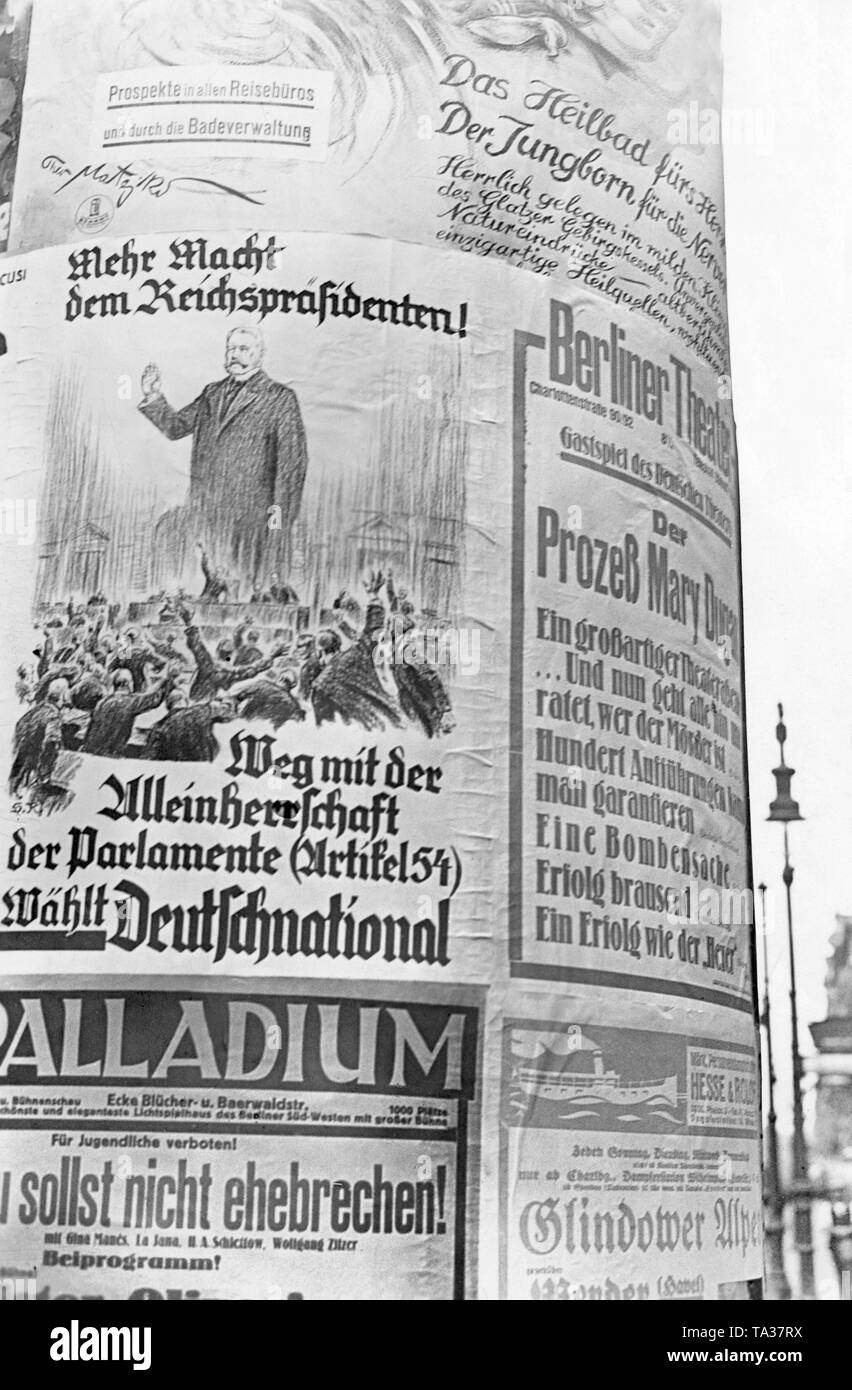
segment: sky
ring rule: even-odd
[[[733,390],[738,436],[742,509],[748,752],[755,883],[766,882],[775,1062],[779,1077],[779,1124],[789,1128],[789,1015],[782,826],[766,822],[779,752],[775,736],[778,701],[783,702],[788,735],[785,760],[796,769],[792,788],[806,821],[789,829],[802,1053],[814,1051],[807,1023],[824,1017],[826,961],[837,914],[852,914],[852,448],[852,235],[850,223],[852,5],[842,0],[724,0],[725,103],[729,117],[742,113],[724,150]],[[736,127],[761,139],[736,138]]]

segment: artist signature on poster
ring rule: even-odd
[[[144,170],[135,168],[132,164],[88,163],[74,169],[60,156],[52,154],[42,159],[41,168],[63,180],[54,192],[60,193],[79,180],[88,179],[95,183],[110,187],[115,195],[116,207],[121,208],[135,193],[145,193],[154,198],[162,198],[174,189],[194,185],[202,185],[212,192],[236,198],[257,205],[262,205],[264,190],[243,191],[214,180],[187,175],[171,177],[150,169]]]

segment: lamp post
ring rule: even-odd
[[[836,1267],[840,1284],[840,1298],[845,1301],[849,1298],[852,1279],[852,1211],[848,1202],[834,1203],[832,1209],[832,1224],[829,1239],[829,1245]]]
[[[782,823],[784,828],[784,868],[782,876],[786,894],[790,978],[791,1048],[793,1095],[793,1121],[792,1180],[790,1194],[793,1202],[795,1243],[800,1265],[800,1294],[803,1299],[813,1299],[815,1295],[814,1261],[808,1152],[805,1138],[802,1087],[803,1069],[799,1045],[794,943],[792,920],[791,888],[794,874],[790,863],[788,841],[788,823],[804,820],[790,790],[794,769],[786,766],[784,753],[787,732],[783,720],[783,707],[779,704],[779,722],[776,728],[776,736],[780,746],[780,765],[772,770],[776,781],[776,796],[770,805],[769,821]]]
[[[766,885],[760,884],[762,931],[764,947],[764,1004],[762,1019],[766,1032],[767,1055],[768,1105],[766,1138],[765,1189],[766,1215],[765,1219],[767,1298],[785,1302],[792,1296],[784,1264],[783,1242],[784,1236],[784,1205],[781,1187],[775,1103],[775,1088],[776,1078],[773,1059],[769,983],[769,958],[765,903]]]

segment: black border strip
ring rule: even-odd
[[[511,605],[509,723],[509,822],[508,855],[509,864],[508,915],[509,956],[512,961],[523,959],[523,794],[524,684],[523,651],[525,627],[525,515],[524,507],[526,463],[526,354],[529,347],[544,350],[547,340],[539,335],[516,331],[514,335],[513,367],[512,506]]]
[[[455,1216],[453,1251],[453,1301],[465,1301],[466,1291],[466,1265],[467,1223],[467,1163],[468,1159],[467,1130],[467,1100],[458,1100],[457,1128],[454,1133],[456,1165]]]
[[[511,977],[582,984],[594,987],[618,988],[622,990],[688,998],[704,1003],[736,1010],[750,1015],[754,1012],[751,996],[736,997],[721,991],[705,989],[685,982],[586,969],[525,962],[512,962],[510,969]]]
[[[105,949],[107,939],[105,931],[94,931],[80,930],[63,933],[57,930],[34,931],[26,929],[20,930],[0,931],[0,954],[5,951],[96,951],[101,952]]]

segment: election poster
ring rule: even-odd
[[[492,580],[502,541],[495,497],[505,425],[494,365],[503,361],[493,285],[472,304],[465,265],[445,254],[424,266],[418,252],[380,242],[253,233],[229,238],[132,239],[40,253],[19,262],[3,301],[14,322],[1,372],[14,407],[4,460],[23,527],[8,555],[14,601],[4,614],[9,798],[5,819],[7,881],[0,946],[27,967],[60,953],[80,968],[304,974],[487,980],[505,894],[494,875],[505,808],[496,646],[508,594]]]

